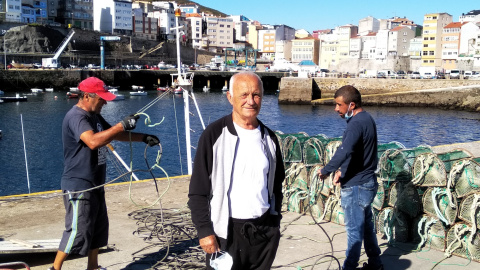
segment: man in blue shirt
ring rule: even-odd
[[[343,209],[348,242],[343,269],[348,270],[357,269],[363,239],[365,251],[368,257],[368,262],[360,269],[383,270],[383,265],[379,257],[381,253],[376,237],[374,224],[372,220],[372,213],[371,204],[376,194],[378,185],[375,173],[378,161],[377,152],[377,134],[376,125],[372,117],[362,108],[361,95],[355,87],[347,85],[337,90],[334,96],[335,100],[335,111],[347,121],[347,127],[343,135],[342,144],[337,150],[331,160],[321,171],[319,176],[323,179],[335,171],[334,184],[341,186],[341,205]]]

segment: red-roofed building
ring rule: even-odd
[[[466,23],[452,22],[444,27],[441,35],[442,43],[442,56],[441,54],[442,62],[442,68],[446,70],[457,69],[457,63],[459,54],[460,42],[461,30],[461,26]]]

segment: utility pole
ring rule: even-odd
[[[6,44],[5,42],[6,38],[6,34],[7,30],[3,30],[2,28],[2,32],[1,34],[3,37],[3,42],[4,58],[4,69],[7,70],[7,66],[6,62],[7,64],[6,57]]]

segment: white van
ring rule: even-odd
[[[468,79],[473,76],[473,72],[471,71],[465,71],[464,74],[464,79]]]
[[[450,72],[450,79],[459,79],[460,77],[460,70],[456,69],[452,69]]]

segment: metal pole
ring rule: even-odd
[[[103,39],[101,39],[100,44],[101,61],[101,70],[104,70],[105,69],[104,58],[104,43]]]
[[[3,46],[4,44],[3,49],[4,47],[4,66],[5,70],[7,70],[7,66],[6,62],[7,64],[6,57],[6,43],[5,45],[6,34],[2,37],[4,38],[3,42],[4,40],[3,44],[4,42]]]
[[[24,149],[25,160],[26,170],[27,180],[28,190],[30,194],[30,186],[29,175],[28,168],[27,155],[26,151],[25,138],[23,124],[23,116],[21,113],[21,119],[22,133]]]

